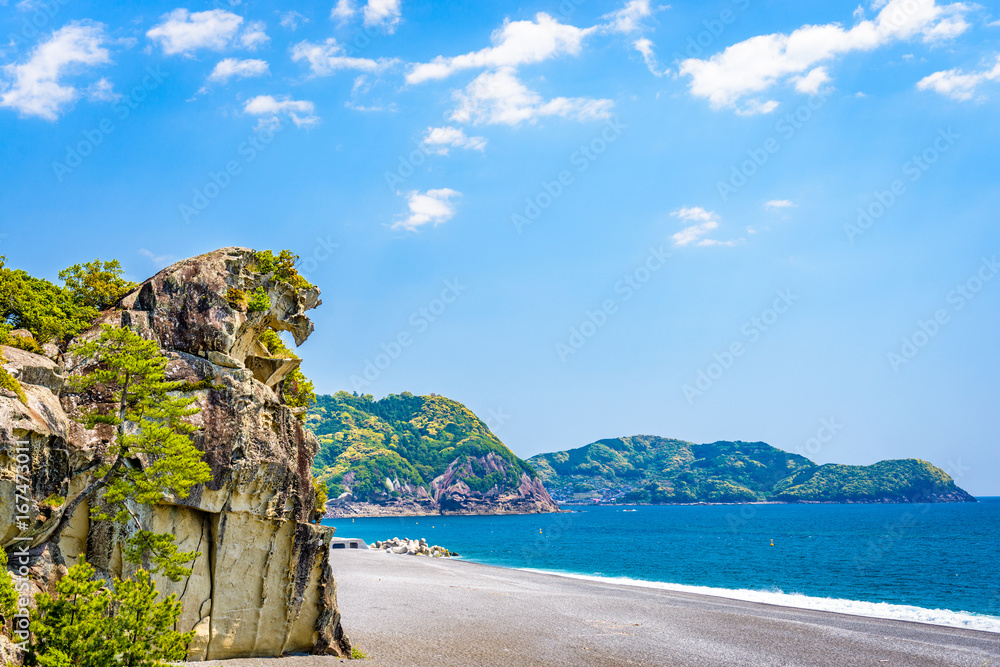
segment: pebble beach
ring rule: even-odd
[[[394,666],[485,666],[528,665],[570,667],[582,665],[702,666],[741,665],[867,665],[1000,667],[1000,635],[994,633],[797,609],[694,594],[583,580],[491,566],[453,559],[417,557],[364,549],[336,552],[332,561],[344,626],[354,645],[368,657],[362,664]],[[246,659],[203,663],[228,667],[319,667],[350,662],[334,657],[291,656],[278,659]]]

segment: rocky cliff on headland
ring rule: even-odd
[[[510,451],[471,410],[457,402],[438,395],[415,396],[407,392],[377,400],[370,396],[359,396],[341,392],[332,396],[320,396],[309,414],[308,425],[318,434],[322,446],[313,466],[318,479],[326,483],[331,497],[327,517],[450,514],[504,514],[553,512],[559,510],[534,470]]]
[[[200,551],[190,576],[178,583],[157,577],[161,595],[178,594],[183,607],[177,630],[196,630],[188,658],[197,660],[280,655],[291,650],[347,656],[351,648],[341,626],[329,556],[332,529],[309,523],[316,509],[310,469],[319,444],[284,399],[284,379],[300,362],[272,355],[259,338],[266,330],[287,331],[301,344],[314,328],[304,312],[320,304],[317,288],[297,289],[271,271],[261,272],[253,250],[228,248],[173,264],[140,285],[77,339],[96,338],[100,324],[128,327],[145,338],[156,341],[168,357],[167,380],[183,381],[182,394],[195,397],[200,411],[190,419],[200,427],[191,437],[212,469],[212,480],[194,488],[186,498],[169,498],[154,506],[137,505],[133,508],[153,531],[173,534],[180,551]],[[88,430],[72,418],[102,402],[100,392],[73,394],[65,379],[84,370],[66,353],[51,358],[3,346],[4,366],[24,388],[24,403],[12,392],[0,391],[0,546],[10,549],[20,536],[31,535],[32,579],[37,588],[50,588],[63,571],[84,556],[104,577],[129,575],[134,567],[122,560],[122,545],[137,526],[91,520],[87,503],[79,506],[57,543],[48,540],[62,504],[85,487],[106,453],[113,433],[107,425]],[[26,464],[30,487],[27,525],[18,525],[21,500],[17,495],[19,453]],[[249,308],[238,296],[263,290],[270,306]]]

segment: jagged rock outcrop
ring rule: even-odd
[[[498,473],[502,476],[508,472],[509,464],[493,452],[489,452],[485,457],[462,461],[453,461],[444,473],[432,481],[433,498],[438,504],[442,513],[500,514],[515,513],[529,513],[558,511],[558,507],[551,499],[538,477],[533,477],[521,471],[518,486],[507,488],[494,486],[482,491],[473,491],[464,480],[476,474]],[[474,462],[479,471],[473,470]]]
[[[539,478],[520,471],[519,481],[516,485],[498,484],[482,490],[473,490],[467,480],[478,480],[480,475],[494,473],[504,476],[512,472],[509,463],[491,451],[484,457],[457,459],[450,464],[445,472],[430,483],[430,491],[423,486],[394,479],[386,479],[386,488],[391,488],[391,492],[378,500],[357,501],[349,491],[328,504],[326,516],[331,518],[354,517],[468,514],[482,515],[548,513],[561,511],[559,507],[551,498]],[[345,485],[353,482],[352,472],[344,476]]]
[[[100,323],[127,327],[158,343],[169,359],[167,378],[185,382],[182,391],[195,398],[201,411],[191,419],[200,427],[191,438],[213,470],[212,481],[194,488],[187,498],[169,498],[155,506],[134,508],[153,531],[174,533],[180,551],[200,551],[190,576],[177,584],[163,578],[156,583],[163,594],[178,593],[183,606],[178,629],[197,631],[189,650],[189,660],[274,656],[291,651],[349,655],[350,645],[342,630],[328,552],[333,529],[308,523],[315,504],[310,468],[319,444],[283,399],[283,381],[298,361],[272,357],[258,339],[265,329],[289,331],[300,344],[314,329],[305,312],[320,303],[318,289],[296,289],[271,273],[259,273],[253,250],[228,248],[173,264],[145,282],[123,299],[119,308],[103,312],[96,325],[79,338],[96,337]],[[128,575],[131,565],[122,562],[122,543],[136,527],[91,520],[86,502],[78,508],[56,545],[46,541],[61,502],[83,489],[109,446],[111,434],[106,426],[87,430],[71,417],[102,399],[98,394],[75,395],[66,385],[66,377],[86,370],[69,355],[57,361],[11,348],[3,348],[7,370],[23,384],[26,406],[11,393],[0,393],[0,546],[9,546],[19,533],[35,534],[33,553],[72,565],[83,555],[104,576]],[[28,450],[26,467],[30,481],[30,526],[18,525],[15,486],[21,450]],[[262,288],[271,307],[248,313],[235,296]]]

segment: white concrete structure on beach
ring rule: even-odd
[[[369,549],[369,546],[363,540],[355,538],[343,538],[333,537],[331,543],[331,549]]]

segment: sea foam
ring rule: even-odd
[[[528,571],[583,580],[704,595],[771,605],[883,619],[915,622],[989,632],[1000,633],[1000,617],[941,609],[930,609],[913,606],[842,599],[813,597],[795,593],[786,593],[778,591],[761,591],[745,589],[728,589],[641,580],[622,577],[607,577],[528,568],[523,568]]]

